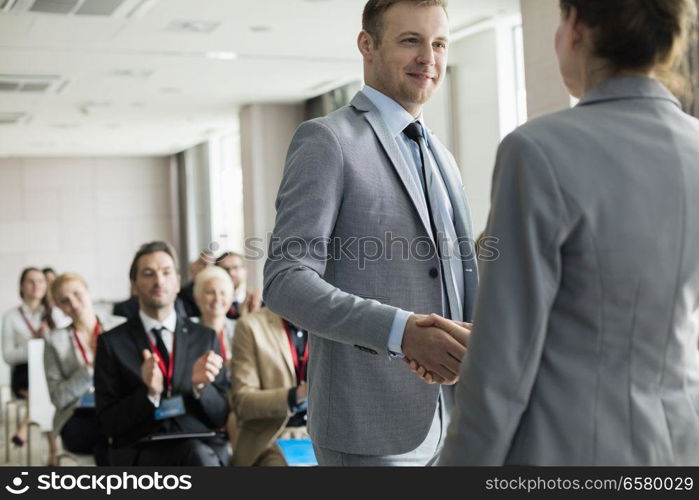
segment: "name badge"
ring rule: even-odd
[[[95,392],[89,392],[82,395],[78,403],[77,408],[95,408]]]
[[[154,418],[157,420],[162,420],[179,416],[184,415],[186,412],[183,399],[181,395],[168,398],[162,399],[161,398],[159,407],[154,410]]]

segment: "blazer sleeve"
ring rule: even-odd
[[[505,462],[522,415],[526,409],[539,367],[545,339],[550,310],[557,293],[561,272],[560,248],[565,238],[568,215],[563,196],[551,165],[540,147],[517,130],[505,139],[499,148],[494,174],[491,210],[486,235],[496,239],[498,255],[493,260],[482,263],[482,278],[478,297],[473,331],[457,388],[455,406],[440,465],[501,465]]]
[[[3,317],[2,326],[2,347],[3,357],[6,363],[11,366],[27,362],[28,352],[28,346],[26,341],[19,345],[17,345],[12,320],[11,322],[12,311],[8,311]]]
[[[245,421],[258,419],[285,418],[292,414],[288,406],[288,394],[290,387],[283,387],[266,389],[262,388],[258,371],[259,359],[253,332],[247,320],[242,318],[237,324],[233,340],[235,354],[231,362],[232,383],[231,392],[231,399],[233,408],[240,421]],[[284,363],[280,358],[279,362]]]
[[[220,428],[225,425],[229,412],[228,402],[226,397],[227,387],[227,378],[225,368],[222,368],[217,375],[213,382],[204,386],[197,401],[201,404],[202,409],[214,428]],[[217,341],[216,334],[210,329],[211,341],[211,348],[216,354],[221,355],[220,345]]]
[[[391,325],[398,309],[344,292],[323,279],[325,271],[329,245],[343,198],[343,150],[334,132],[321,121],[315,120],[301,125],[292,139],[276,203],[277,215],[264,272],[264,301],[272,311],[319,336],[338,342],[364,346],[388,354],[387,346]]]
[[[94,377],[96,408],[98,418],[106,434],[112,437],[118,437],[131,434],[144,429],[150,429],[154,420],[154,406],[148,398],[148,391],[146,385],[142,384],[135,390],[129,394],[123,394],[120,381],[118,356],[109,341],[109,335],[99,335],[95,361]]]
[[[61,359],[50,336],[45,342],[44,355],[44,366],[48,389],[51,401],[57,409],[63,409],[69,406],[75,402],[84,394],[90,390],[93,380],[92,375],[87,368],[83,364],[68,377],[65,377],[61,368]],[[51,335],[60,333],[58,330]]]

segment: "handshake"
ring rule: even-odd
[[[428,316],[412,315],[407,322],[403,336],[402,349],[405,356],[404,361],[410,365],[411,370],[428,383],[437,383],[451,386],[457,382],[462,359],[465,355],[472,324],[452,321],[434,314]]]

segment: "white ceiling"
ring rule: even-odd
[[[364,0],[129,0],[135,4],[146,2],[147,11],[136,17],[115,16],[111,17],[5,12],[0,12],[0,82],[10,75],[26,75],[25,81],[31,82],[40,74],[54,77],[49,91],[43,93],[0,90],[0,122],[4,113],[26,113],[17,124],[0,124],[0,156],[163,155],[181,151],[212,136],[232,130],[237,107],[250,102],[297,102],[361,77],[361,62],[355,45]],[[498,15],[517,10],[518,0],[450,0],[449,13],[453,32]],[[212,23],[209,33],[173,32],[173,25],[181,21]],[[206,55],[212,52],[233,52],[238,56],[231,60],[214,60]],[[108,2],[115,0],[83,0]]]

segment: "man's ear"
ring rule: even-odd
[[[371,62],[373,58],[374,41],[372,37],[366,30],[362,30],[358,35],[357,44],[359,50],[363,57],[367,62]]]
[[[581,22],[577,8],[571,5],[566,21],[569,25],[572,35],[571,42],[575,48],[584,42],[585,36],[587,33],[587,29],[585,25]]]

